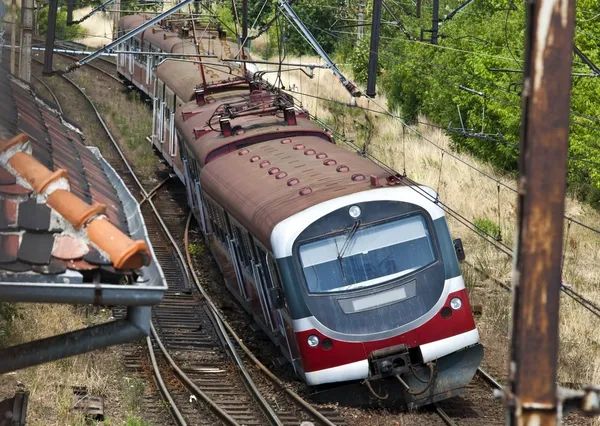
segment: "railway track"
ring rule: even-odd
[[[489,395],[487,398],[473,397],[469,394],[483,394],[482,387],[486,389],[489,393],[502,388],[502,385],[483,369],[479,368],[473,381],[466,390],[465,395],[468,399],[463,399],[463,397],[459,397],[452,400],[434,404],[433,408],[441,420],[448,426],[457,426],[468,425],[479,426],[483,425],[490,426],[504,424],[504,406]]]
[[[153,310],[152,336],[147,339],[147,348],[150,360],[142,354],[139,346],[129,346],[125,354],[127,370],[144,377],[151,369],[155,386],[155,395],[145,395],[146,405],[157,407],[157,395],[160,394],[164,406],[169,408],[172,424],[181,425],[191,424],[266,425],[298,425],[303,419],[326,425],[343,424],[343,420],[333,410],[326,410],[324,415],[286,387],[261,364],[250,374],[247,368],[255,358],[248,350],[245,362],[238,352],[241,341],[210,300],[200,298],[198,292],[202,293],[197,275],[187,266],[191,259],[186,239],[190,221],[185,222],[187,208],[184,188],[176,182],[166,179],[150,191],[141,184],[93,102],[77,84],[66,76],[60,76],[82,96],[93,110],[120,159],[111,162],[132,192],[137,194],[157,258],[161,265],[169,286],[162,303]],[[272,408],[270,402],[274,398],[253,382],[257,372],[272,375],[268,378],[296,405],[294,410]],[[167,424],[164,410],[149,410],[149,420],[156,424]],[[45,85],[59,106],[58,99],[49,87]],[[168,191],[160,189],[165,185],[169,187]],[[335,424],[325,416],[332,416]],[[116,309],[115,317],[121,313]]]

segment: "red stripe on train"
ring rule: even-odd
[[[458,296],[464,303],[459,310],[452,310],[452,316],[446,319],[441,316],[441,310],[428,321],[422,325],[405,333],[383,340],[364,342],[351,342],[332,339],[333,345],[330,350],[324,350],[320,343],[317,347],[310,347],[307,343],[307,337],[313,334],[318,336],[321,344],[327,336],[315,329],[295,333],[302,358],[302,364],[305,372],[310,372],[338,366],[366,359],[372,351],[396,345],[403,344],[414,347],[433,342],[469,331],[474,329],[475,325],[467,293],[465,289],[450,294],[443,307],[448,307],[451,299]]]

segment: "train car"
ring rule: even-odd
[[[201,104],[205,95],[242,82],[246,84],[244,69],[240,64],[230,63],[216,63],[208,59],[203,59],[204,65],[200,65],[197,58],[186,56],[195,54],[199,51],[203,55],[213,55],[217,58],[234,59],[237,55],[237,46],[223,36],[219,37],[211,32],[197,30],[198,40],[198,50],[191,41],[187,30],[188,39],[182,38],[181,34],[162,27],[158,25],[154,25],[124,43],[121,50],[127,51],[118,55],[117,63],[118,72],[123,78],[152,99],[153,111],[152,143],[167,163],[172,167],[179,178],[183,180],[177,137],[174,128],[174,115],[181,105],[197,99]],[[119,21],[119,34],[123,34],[136,28],[151,18],[148,14],[126,16]],[[131,54],[127,52],[153,52],[158,55]]]
[[[369,403],[378,399],[397,406],[416,407],[456,395],[470,382],[482,358],[483,352],[443,210],[432,201],[436,193],[403,177],[392,176],[372,162],[333,143],[331,136],[291,106],[289,99],[259,92],[251,94],[223,94],[212,109],[192,103],[176,119],[189,202],[200,221],[229,289],[279,347],[296,372],[315,390],[314,397],[326,402]]]
[[[452,241],[442,209],[435,202],[435,192],[404,177],[392,175],[369,160],[334,144],[332,137],[293,104],[291,97],[272,91],[265,83],[223,66],[201,65],[171,61],[158,66],[155,79],[153,144],[185,184],[189,202],[231,292],[277,346],[298,375],[312,388],[314,399],[352,404],[366,404],[378,401],[398,407],[416,407],[458,395],[471,380],[484,355],[455,252],[461,245]]]

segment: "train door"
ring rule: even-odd
[[[288,358],[291,363],[295,367],[293,360],[297,351],[293,352],[288,335],[284,319],[284,315],[287,315],[285,303],[278,272],[273,257],[259,245],[252,242],[256,253],[258,261],[256,266],[258,279],[257,283],[261,288],[261,292],[264,296],[264,301],[268,315],[268,324],[275,336],[284,352],[289,354]]]
[[[245,287],[243,274],[244,262],[243,253],[241,247],[240,230],[230,219],[226,214],[228,231],[228,248],[233,266],[238,286],[240,296],[246,301],[249,301],[249,297]]]

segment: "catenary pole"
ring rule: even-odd
[[[43,69],[42,74],[47,76],[52,75],[53,71],[53,53],[55,38],[56,21],[57,17],[58,0],[49,0],[49,5],[47,30],[46,37],[44,61]]]
[[[32,40],[34,5],[34,0],[23,0],[22,3],[22,42],[21,40],[22,49],[20,53],[21,57],[19,71],[19,75],[22,80],[29,82],[31,81],[31,68]]]
[[[371,31],[370,47],[368,69],[368,78],[366,94],[369,97],[375,97],[376,93],[376,79],[378,64],[378,55],[380,31],[382,0],[373,0],[373,7]]]
[[[574,15],[574,0],[532,0],[527,3],[527,27],[525,47],[525,62],[518,188],[518,238],[513,283],[514,291],[510,359],[510,371],[509,424],[515,426],[535,425],[542,426],[556,425],[560,414],[556,380],[558,356],[559,299],[561,284],[561,260],[567,163]]]

